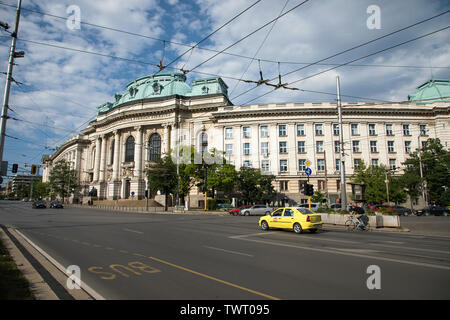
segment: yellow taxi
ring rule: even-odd
[[[315,214],[307,208],[293,207],[286,207],[277,209],[270,214],[265,216],[261,217],[259,221],[259,225],[262,230],[268,230],[272,228],[289,229],[298,234],[302,233],[304,230],[308,230],[313,233],[322,228],[322,223],[320,214]]]

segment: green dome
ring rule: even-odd
[[[408,96],[408,101],[415,101],[421,103],[444,102],[450,102],[450,80],[436,79],[432,79],[417,87],[417,93]]]

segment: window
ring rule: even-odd
[[[250,143],[244,143],[244,146],[243,151],[244,155],[250,155]]]
[[[304,153],[306,152],[305,145],[305,141],[298,141],[298,153]]]
[[[341,188],[341,181],[340,180],[336,180],[336,186],[337,192],[340,192]]]
[[[387,142],[388,146],[388,152],[392,153],[395,152],[394,143],[394,141],[389,141]]]
[[[341,163],[340,159],[335,159],[335,169],[336,171],[340,171]]]
[[[161,158],[161,138],[159,134],[158,133],[154,133],[149,137],[148,148],[148,161],[155,161]]]
[[[411,153],[411,141],[406,141],[404,142],[405,146],[405,153]]]
[[[243,137],[246,138],[250,138],[250,127],[243,127]]]
[[[418,126],[420,127],[420,135],[422,136],[426,136],[427,134],[427,130],[426,125],[422,125]]]
[[[324,152],[323,145],[323,141],[316,141],[316,152],[320,152],[318,153]]]
[[[351,134],[354,135],[359,135],[358,124],[351,124]]]
[[[323,125],[321,124],[315,124],[315,134],[319,136],[323,135]]]
[[[268,155],[269,151],[268,146],[268,142],[261,142],[261,154],[264,155]]]
[[[361,159],[355,159],[357,158],[353,159],[354,167],[354,169],[358,169],[361,161]]]
[[[389,159],[389,166],[390,170],[396,170],[396,159]]]
[[[134,160],[134,147],[135,145],[133,136],[129,136],[126,141],[125,148],[125,162],[133,162]]]
[[[376,135],[376,128],[375,124],[369,124],[369,135],[372,136]]]
[[[279,142],[279,153],[287,153],[287,142]]]
[[[372,168],[379,166],[378,165],[378,159],[371,159],[371,164]]]
[[[339,124],[333,124],[333,133],[336,137],[337,136],[340,134],[340,129]]]
[[[267,137],[269,136],[268,127],[269,126],[263,125],[265,126],[260,126],[260,131],[261,137]]]
[[[409,124],[404,124],[403,127],[403,135],[405,136],[409,136],[410,134]]]
[[[325,169],[325,160],[323,159],[317,159],[317,170],[320,171],[324,171]]]
[[[279,125],[279,136],[282,137],[287,136],[287,132],[286,125]]]
[[[337,153],[341,152],[340,151],[340,141],[334,141],[334,151]]]
[[[245,160],[243,163],[243,166],[246,168],[250,168],[251,166],[251,162],[249,160]]]
[[[297,124],[297,136],[301,136],[305,135],[304,124]]]
[[[298,162],[298,170],[302,172],[304,172],[305,171],[307,167],[306,164],[306,160],[304,159],[299,159]]]
[[[326,181],[324,180],[318,180],[318,190],[320,190],[321,191],[326,189]]]
[[[287,160],[280,160],[280,172],[286,172],[288,171]]]
[[[426,147],[427,143],[426,141],[421,141],[421,149],[424,149]]]
[[[359,141],[360,140],[354,140],[356,141],[352,141],[352,148],[353,152],[360,152]]]
[[[226,128],[225,131],[225,139],[232,139],[233,137],[233,129],[231,128]]]
[[[387,136],[391,136],[395,135],[393,133],[393,128],[392,124],[386,124],[386,134]]]
[[[288,191],[288,181],[279,181],[280,183],[280,191]]]
[[[262,160],[261,167],[262,172],[269,172],[270,169],[269,164],[269,160]]]
[[[377,147],[377,141],[370,141],[370,150],[373,154],[374,153],[378,152]]]
[[[114,150],[115,140],[112,140],[110,147],[110,156],[109,163],[111,166],[114,162]]]
[[[286,217],[293,217],[293,213],[294,214],[292,209],[285,209],[284,214],[283,216]]]
[[[226,155],[232,155],[233,153],[233,144],[225,144],[225,151]]]
[[[282,209],[279,209],[275,211],[270,215],[274,216],[281,216],[283,212],[284,208],[280,208]]]

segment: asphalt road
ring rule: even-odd
[[[306,232],[300,235],[280,230],[261,231],[257,225],[258,217],[211,216],[193,215],[116,213],[93,209],[66,208],[62,209],[31,209],[31,203],[0,201],[0,224],[15,227],[64,266],[75,265],[81,267],[81,280],[107,299],[175,299],[200,300],[311,299],[450,299],[450,237],[418,235],[406,233],[358,232],[349,233],[339,228],[327,227],[315,234]],[[379,282],[373,280],[375,276],[370,266],[379,269]],[[369,289],[367,283],[379,284],[379,288]]]

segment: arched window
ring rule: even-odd
[[[125,162],[133,162],[134,160],[134,149],[135,145],[134,138],[133,136],[129,136],[126,141],[125,148]]]
[[[200,135],[200,153],[207,152],[208,148],[208,137],[206,133],[204,132],[203,131]]]
[[[159,134],[155,133],[154,133],[150,136],[148,144],[148,161],[155,161],[161,158],[161,138]]]

